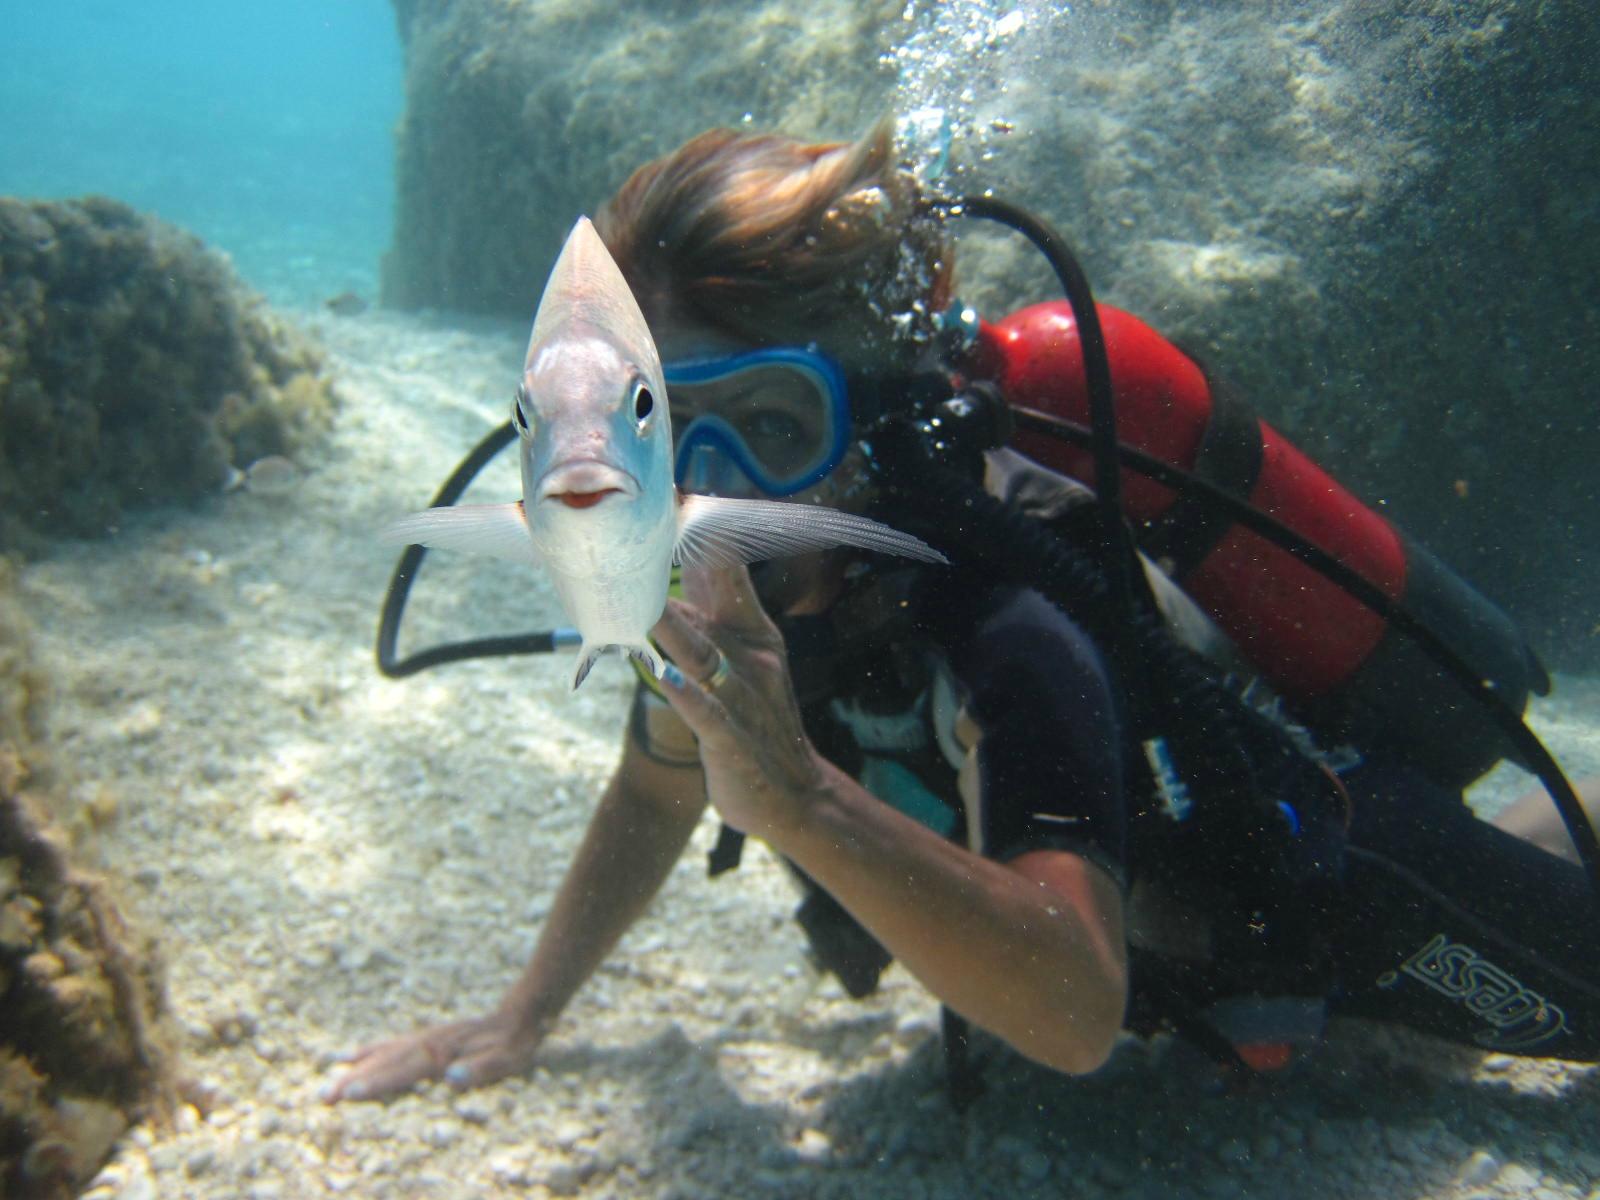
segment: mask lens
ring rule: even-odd
[[[704,363],[671,364],[666,370],[674,426],[684,431],[679,466],[693,461],[695,441],[715,441],[719,450],[730,455],[763,492],[786,495],[811,485],[832,470],[842,456],[848,429],[848,414],[843,385],[837,366],[820,354],[802,350],[770,350]]]

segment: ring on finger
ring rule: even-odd
[[[716,666],[710,673],[699,681],[699,686],[708,692],[714,692],[727,681],[731,672],[730,664],[725,654],[718,650]]]

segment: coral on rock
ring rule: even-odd
[[[47,1200],[72,1196],[103,1162],[115,1140],[132,1121],[164,1114],[172,1105],[171,1058],[163,1031],[165,1003],[160,964],[148,942],[126,928],[101,879],[72,863],[72,850],[50,813],[52,771],[40,768],[38,707],[43,688],[29,661],[27,628],[8,596],[11,570],[0,561],[0,1196]]]

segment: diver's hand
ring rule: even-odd
[[[728,569],[687,567],[682,575],[687,602],[672,600],[652,633],[676,664],[668,669],[665,691],[669,702],[697,735],[709,799],[729,825],[763,839],[799,817],[833,771],[806,737],[790,676],[783,638],[760,604],[745,566]],[[707,688],[722,659],[727,658],[728,676],[713,688]]]
[[[426,1028],[402,1036],[364,1045],[350,1054],[348,1072],[322,1089],[321,1098],[327,1103],[386,1098],[408,1090],[421,1081],[442,1077],[459,1091],[482,1086],[528,1069],[544,1036],[509,1016],[494,1012],[488,1016]]]

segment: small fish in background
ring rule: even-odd
[[[336,315],[346,317],[360,315],[368,310],[369,304],[364,298],[352,291],[345,291],[325,301],[325,306],[328,310]]]
[[[604,649],[617,647],[661,677],[665,666],[647,638],[665,608],[672,564],[724,566],[847,545],[934,562],[946,560],[920,540],[863,517],[813,505],[681,494],[674,484],[672,431],[662,366],[645,318],[618,268],[588,219],[580,217],[553,268],[536,315],[511,416],[519,437],[523,500],[509,504],[438,507],[402,518],[383,531],[384,540],[478,553],[546,567],[569,618],[583,638],[572,687],[579,687]]]
[[[300,480],[302,472],[290,459],[280,455],[270,455],[256,460],[243,470],[230,466],[222,487],[224,494],[243,490],[262,495],[281,496],[293,490]]]

